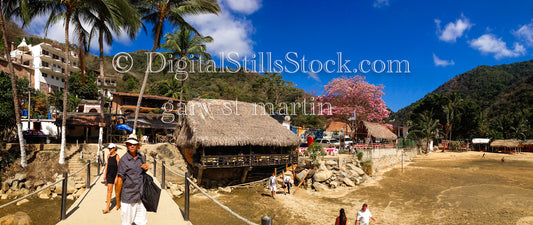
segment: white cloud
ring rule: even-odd
[[[207,14],[191,16],[187,18],[187,21],[193,25],[199,31],[201,35],[210,36],[215,40],[213,42],[208,44],[207,47],[208,52],[215,56],[219,56],[223,52],[226,58],[230,52],[237,53],[239,57],[248,56],[252,55],[253,51],[253,42],[250,36],[253,30],[253,26],[250,21],[243,18],[237,18],[230,13],[229,7],[222,2],[221,5],[222,11],[219,15]],[[236,58],[233,55],[232,58]]]
[[[389,2],[389,0],[374,0],[373,7],[378,8],[380,8],[385,7],[390,5]]]
[[[518,30],[514,31],[513,32],[514,35],[519,39],[523,40],[526,44],[527,46],[532,47],[533,47],[533,22],[528,24],[527,24],[520,27]]]
[[[496,59],[507,57],[517,57],[525,54],[526,52],[524,46],[518,43],[514,43],[513,49],[507,48],[506,42],[502,41],[502,39],[495,36],[491,34],[485,34],[480,37],[476,39],[469,41],[470,46],[475,49],[479,50],[482,54],[493,54]]]
[[[29,32],[40,36],[45,38],[45,26],[49,15],[43,15],[45,14],[34,17],[31,22],[25,29]],[[59,21],[56,23],[49,26],[47,33],[46,38],[58,41],[58,42],[63,43],[65,42],[65,27],[63,21]],[[125,45],[131,44],[131,41],[128,35],[124,32],[120,32],[120,34],[113,33],[113,40]],[[77,33],[74,33],[74,27],[72,23],[69,26],[69,42],[76,44],[78,43],[78,38]],[[98,37],[96,36],[91,39],[90,48],[94,51],[99,51]],[[108,55],[112,47],[104,42],[104,53]],[[85,29],[90,31],[90,26],[82,21],[82,25]]]
[[[452,60],[445,60],[438,58],[433,52],[433,60],[435,65],[438,66],[446,67],[447,66],[451,66],[455,65],[454,61]]]
[[[474,25],[470,23],[469,19],[462,16],[462,18],[461,19],[457,19],[455,23],[451,22],[446,25],[444,29],[445,30],[442,30],[440,25],[441,21],[437,19],[433,20],[436,24],[437,28],[437,32],[436,32],[440,40],[447,42],[452,43],[456,42],[456,39],[462,37],[465,31],[469,29]]]
[[[322,82],[321,81],[318,75],[318,74],[311,72],[306,73],[308,74],[308,78],[307,76],[308,79],[312,79],[318,82]]]
[[[257,11],[261,6],[261,0],[225,0],[225,1],[231,10],[237,12],[247,14],[251,14]]]

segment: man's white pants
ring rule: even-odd
[[[139,202],[135,203],[127,203],[121,202],[121,219],[122,225],[132,225],[133,222],[137,225],[146,225],[147,223],[147,212],[144,206],[140,200]]]

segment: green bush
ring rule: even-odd
[[[314,166],[318,166],[319,165],[318,161],[318,157],[320,156],[324,156],[325,154],[324,150],[323,150],[321,145],[315,142],[309,147],[308,148],[306,152],[305,152],[307,156],[309,156]]]
[[[364,153],[362,152],[358,152],[357,155],[357,157],[359,161],[362,160]]]

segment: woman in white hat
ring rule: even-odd
[[[117,148],[115,144],[111,143],[106,147],[109,149],[104,179],[106,185],[107,183],[107,205],[106,209],[102,210],[103,214],[109,213],[110,207],[111,198],[113,190],[113,186],[116,184],[117,178],[118,165],[120,158],[116,151]]]

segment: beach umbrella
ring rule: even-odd
[[[115,128],[115,129],[120,130],[132,131],[133,129],[129,126],[126,124],[118,124]]]

